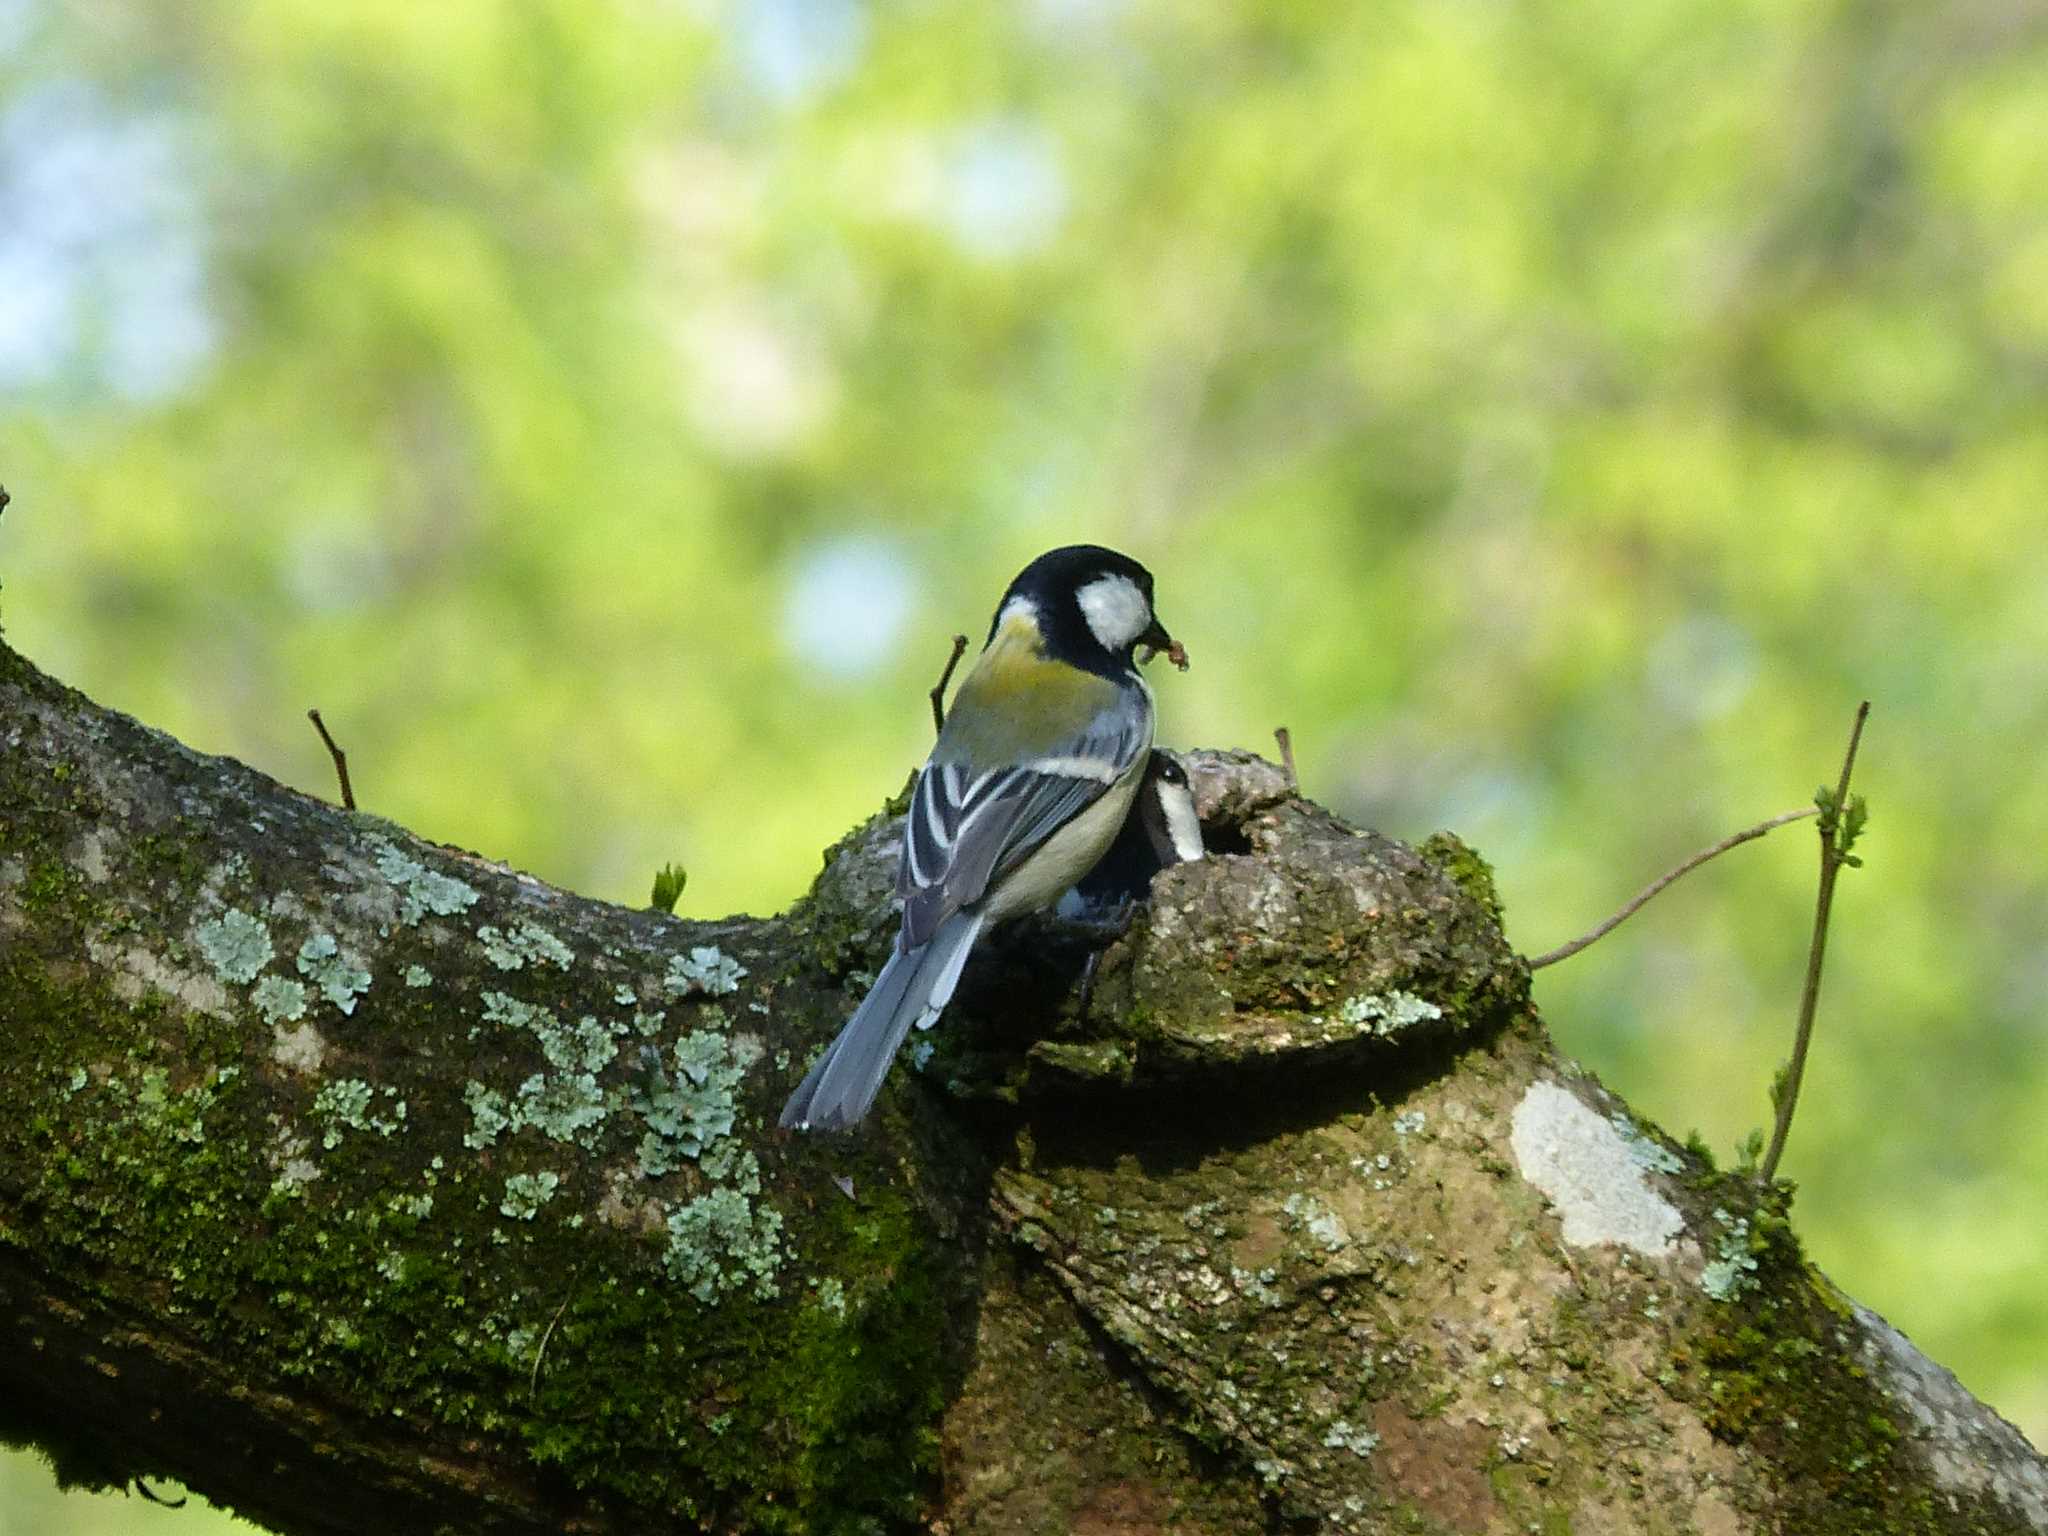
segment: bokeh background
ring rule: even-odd
[[[686,916],[778,909],[802,892],[825,845],[896,789],[929,740],[925,696],[955,630],[978,634],[1007,576],[1045,546],[1089,537],[1141,556],[1195,670],[1157,679],[1166,741],[1261,747],[1288,724],[1311,793],[1396,836],[1454,827],[1496,863],[1514,942],[1535,953],[1587,927],[1664,866],[1832,780],[1856,699],[1875,701],[1859,776],[1874,822],[1840,897],[1818,1045],[1785,1168],[1816,1260],[2048,1443],[2048,785],[2048,13],[2021,0],[1405,0],[1224,6],[1105,0],[885,6],[858,0],[337,0],[333,4],[0,0],[0,482],[0,609],[11,644],[95,698],[322,795],[331,769],[303,713],[317,703],[349,752],[364,807],[600,897],[642,903],[660,863],[687,866]],[[1763,1119],[1796,1002],[1817,861],[1805,825],[1724,858],[1536,987],[1558,1041],[1665,1126],[1729,1150]],[[32,1457],[0,1464],[0,1531],[206,1533],[211,1518],[59,1493]]]

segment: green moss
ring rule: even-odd
[[[1504,927],[1504,911],[1490,864],[1464,841],[1449,831],[1443,830],[1432,834],[1417,847],[1417,853],[1444,873],[1468,897],[1488,913],[1497,927]]]
[[[1700,1327],[1677,1348],[1669,1383],[1677,1396],[1695,1406],[1718,1439],[1756,1451],[1753,1463],[1774,1477],[1771,1527],[1813,1536],[1952,1536],[2011,1527],[2010,1519],[1973,1507],[1975,1501],[1931,1497],[1922,1467],[1898,1454],[1909,1427],[1855,1355],[1831,1288],[1805,1262],[1784,1214],[1788,1193],[1780,1186],[1758,1202],[1754,1182],[1744,1177],[1723,1177],[1721,1208],[1731,1212],[1723,1232],[1741,1231],[1756,1268],[1742,1272],[1751,1283],[1729,1299],[1700,1307]]]
[[[718,1214],[672,1277],[665,1225],[594,1217],[647,1122],[629,1110],[641,1063],[616,1049],[632,1030],[678,1039],[658,1013],[610,1023],[616,983],[564,975],[521,1022],[502,1017],[488,1061],[504,1116],[487,1174],[463,1142],[473,1111],[419,1092],[410,1076],[433,1063],[385,1042],[460,1040],[463,1021],[448,1010],[497,978],[473,947],[466,967],[422,926],[418,936],[400,924],[375,957],[381,975],[431,960],[441,979],[431,988],[382,988],[374,1021],[322,1018],[346,1074],[279,1084],[252,995],[234,994],[230,1018],[188,1013],[162,993],[129,1004],[92,977],[16,947],[0,957],[0,1003],[17,1069],[0,1078],[0,1137],[7,1166],[36,1170],[7,1235],[62,1267],[102,1276],[108,1303],[164,1318],[183,1343],[277,1380],[345,1380],[365,1419],[510,1444],[603,1503],[724,1528],[824,1532],[894,1526],[915,1517],[932,1490],[948,1337],[958,1334],[958,1259],[929,1234],[931,1202],[857,1157],[858,1203],[826,1183],[793,1203],[786,1181],[774,1189],[736,1132],[763,1112],[747,1078],[760,1048],[697,1002],[662,1075],[681,1096],[672,1127],[676,1166],[623,1190],[640,1211]],[[53,953],[105,928],[104,895],[13,827],[9,831]],[[523,1087],[520,1072],[554,1086],[572,1079],[611,1114],[582,1150],[509,1125],[566,1107]],[[48,1425],[25,1428],[79,1480],[106,1487],[144,1471]],[[174,834],[144,840],[148,883],[189,897],[218,872]],[[691,978],[692,995],[737,987],[744,968],[712,951]],[[290,978],[259,975],[270,1011],[288,1017]],[[344,965],[339,942],[307,957]],[[228,890],[249,912],[267,910],[245,890]],[[709,1276],[716,1307],[691,1294]],[[304,930],[275,943],[293,957]],[[361,995],[349,965],[344,996]]]
[[[15,957],[0,974],[0,1008],[36,1023],[30,1067],[55,1073],[66,1040],[108,1036],[110,1019],[132,1021],[130,1054],[99,1075],[65,1067],[14,1129],[24,1165],[46,1170],[28,1204],[40,1223],[15,1234],[43,1250],[84,1254],[110,1274],[158,1275],[171,1288],[179,1326],[204,1347],[250,1359],[286,1378],[349,1380],[363,1410],[514,1439],[576,1487],[723,1526],[778,1531],[858,1529],[862,1520],[898,1523],[915,1514],[934,1468],[948,1289],[942,1247],[928,1240],[918,1204],[884,1172],[864,1173],[858,1204],[829,1189],[800,1232],[778,1231],[781,1215],[762,1198],[733,1193],[750,1176],[734,1161],[722,1173],[725,1215],[672,1282],[663,1272],[664,1244],[582,1222],[590,1198],[573,1168],[512,1167],[494,1181],[426,1150],[448,1132],[413,1124],[403,1137],[350,1134],[306,1150],[321,1176],[275,1193],[266,1107],[240,1073],[234,1036],[216,1038],[209,1058],[160,1005],[140,1012],[92,991],[56,991]],[[399,1101],[362,1078],[338,1078],[319,1090],[316,1114],[331,1130],[379,1132]],[[802,1244],[805,1276],[833,1287],[835,1309],[774,1283]],[[110,1483],[127,1472],[72,1455],[66,1463]],[[719,1302],[713,1310],[690,1293],[708,1282]]]

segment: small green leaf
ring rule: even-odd
[[[650,906],[650,910],[672,913],[687,883],[687,873],[680,865],[664,864],[654,878]]]
[[[1753,1128],[1737,1147],[1737,1160],[1739,1169],[1746,1172],[1754,1170],[1760,1161],[1765,1145],[1763,1132],[1758,1128]]]

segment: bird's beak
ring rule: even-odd
[[[1179,670],[1185,671],[1189,665],[1184,648],[1170,636],[1155,615],[1150,625],[1138,638],[1138,644],[1147,648],[1147,662],[1156,654],[1164,652]]]

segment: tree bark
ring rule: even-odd
[[[1167,872],[1131,931],[1108,948],[1084,1014],[1075,981],[1091,941],[1048,920],[1022,923],[977,958],[945,1023],[908,1052],[870,1125],[840,1138],[780,1134],[774,1113],[887,952],[898,823],[887,809],[832,849],[812,893],[782,916],[697,923],[595,903],[204,756],[58,686],[0,646],[0,1437],[38,1443],[67,1481],[101,1486],[166,1472],[277,1531],[1511,1532],[2048,1532],[2048,1469],[2018,1434],[1801,1259],[1781,1190],[1705,1167],[1553,1050],[1529,1002],[1526,967],[1504,942],[1485,864],[1447,835],[1414,849],[1343,825],[1246,754],[1191,755],[1213,858]]]

